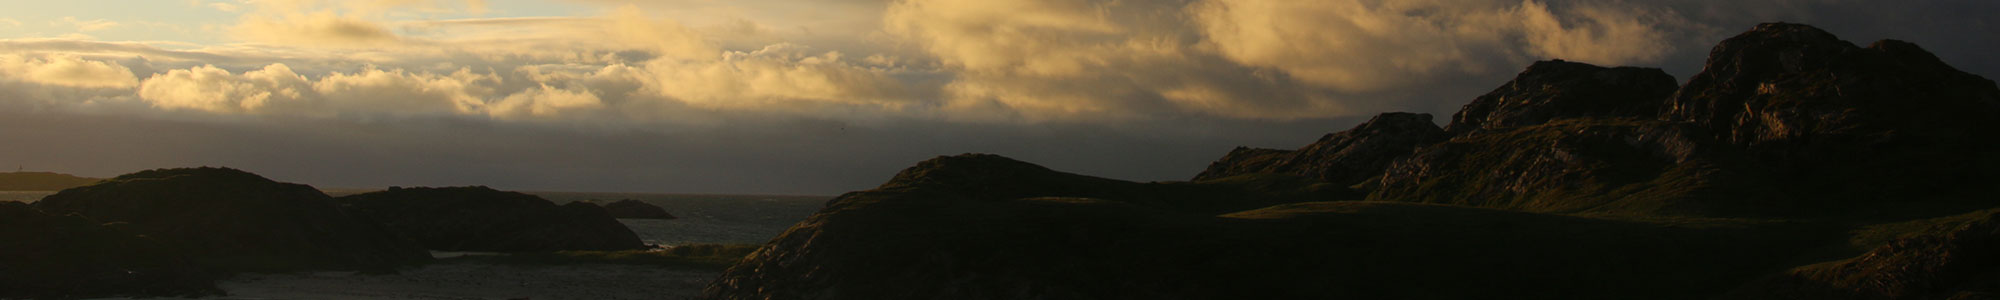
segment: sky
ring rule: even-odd
[[[1000,154],[1070,172],[1137,181],[1185,180],[1235,146],[1291,149],[1390,111],[1432,113],[1440,124],[1468,100],[1498,86],[1534,61],[1550,59],[1661,68],[1682,79],[1695,74],[1714,43],[1764,22],[1810,23],[1860,45],[1890,38],[1916,42],[1962,70],[1985,76],[2000,74],[2000,25],[1986,19],[2000,12],[2000,0],[1509,1],[1505,0],[659,0],[73,0],[0,2],[0,163],[26,169],[105,177],[152,168],[229,165],[279,180],[329,187],[484,185],[513,190],[828,195],[874,187],[905,167],[931,157],[971,152]]]

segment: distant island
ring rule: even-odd
[[[0,174],[0,191],[54,191],[87,185],[101,181],[101,178],[91,178],[51,172],[6,172]]]

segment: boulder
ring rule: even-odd
[[[214,286],[215,274],[201,269],[181,251],[152,238],[141,236],[114,226],[106,226],[79,216],[52,216],[20,202],[0,202],[0,241],[0,281],[0,298],[66,299],[104,297],[157,297],[213,295],[221,292]]]
[[[453,187],[437,188],[420,187],[416,188],[392,188],[388,190],[340,197],[339,202],[359,215],[381,222],[391,230],[419,243],[427,249],[446,251],[527,252],[577,250],[621,250],[642,249],[646,247],[633,231],[617,221],[603,208],[591,203],[575,202],[560,206],[537,196],[514,192],[500,191],[485,187]]]
[[[430,261],[430,253],[373,222],[355,216],[340,208],[331,198],[310,186],[278,182],[236,169],[207,167],[149,170],[115,177],[92,185],[63,190],[34,203],[38,208],[53,214],[78,214],[101,222],[122,222],[130,230],[152,237],[189,254],[199,265],[223,271],[365,270],[382,271]]]
[[[643,219],[675,219],[677,218],[660,207],[644,202],[636,200],[626,199],[603,205],[603,208],[616,218]]]

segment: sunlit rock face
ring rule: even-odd
[[[1808,25],[1764,24],[1716,46],[1705,70],[1671,94],[1671,77],[1652,69],[1595,67],[1565,62],[1539,62],[1514,80],[1467,105],[1446,129],[1453,135],[1447,142],[1424,147],[1389,167],[1370,199],[1454,204],[1548,212],[1664,213],[1706,215],[1802,215],[1875,209],[1870,207],[1954,197],[1995,176],[2000,104],[1993,82],[1951,68],[1914,45],[1890,39],[1862,49]]]
[[[50,215],[20,202],[0,202],[0,242],[0,277],[0,299],[64,299],[119,296],[144,297],[212,295],[219,293],[213,282],[217,276],[198,267],[182,252],[155,239],[135,234],[116,226],[104,225],[84,217]]]
[[[581,250],[623,250],[640,249],[646,247],[635,233],[614,218],[603,208],[591,203],[575,202],[560,206],[536,196],[515,192],[499,191],[484,187],[394,188],[390,190],[339,197],[338,201],[358,214],[381,222],[391,230],[418,242],[431,250],[510,252]]]
[[[1197,181],[1217,179],[1246,174],[1284,174],[1318,178],[1340,186],[1351,185],[1377,177],[1390,162],[1408,154],[1416,147],[1437,142],[1445,137],[1444,132],[1432,122],[1432,115],[1412,113],[1384,113],[1349,130],[1326,135],[1313,143],[1295,151],[1239,148],[1211,165],[1193,179]]]
[[[1811,26],[1771,22],[1729,39],[1714,48],[1702,73],[1696,75],[1663,106],[1663,120],[1693,123],[1734,146],[1744,149],[1751,158],[1781,172],[1779,176],[1826,184],[1821,188],[1882,198],[1900,198],[1903,190],[1948,189],[1994,178],[2000,162],[2000,124],[2000,91],[1991,80],[1959,71],[1912,43],[1883,39],[1864,49]]]
[[[278,182],[232,168],[198,168],[150,170],[119,176],[96,184],[60,191],[34,204],[51,214],[78,214],[97,221],[126,223],[125,228],[154,238],[188,253],[199,265],[220,271],[355,270],[379,271],[430,261],[430,254],[416,244],[399,237],[378,224],[351,214],[339,207],[332,198],[309,186]]]

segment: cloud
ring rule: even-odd
[[[238,12],[243,9],[238,5],[226,2],[213,2],[207,4],[207,6],[222,12]]]
[[[509,119],[530,118],[547,118],[560,116],[567,111],[599,109],[605,106],[602,100],[589,90],[574,90],[554,88],[543,84],[540,88],[510,95],[490,106],[490,114],[497,117]]]
[[[239,38],[250,41],[286,45],[320,46],[331,47],[362,47],[390,45],[401,39],[385,27],[373,22],[325,11],[308,14],[291,14],[280,16],[248,15],[238,24],[230,28],[230,32]]]
[[[59,26],[65,26],[74,27],[75,30],[83,32],[99,31],[108,29],[119,26],[119,22],[102,19],[88,20],[80,20],[74,17],[67,16],[52,22],[52,25]]]
[[[18,27],[22,25],[20,21],[10,18],[0,18],[0,27]]]
[[[899,2],[889,8],[885,22],[889,33],[912,41],[941,63],[955,79],[945,86],[945,117],[969,121],[1029,122],[1070,121],[1100,122],[1185,116],[1290,119],[1346,115],[1351,108],[1316,95],[1323,92],[1294,83],[1281,74],[1271,74],[1226,61],[1200,50],[1201,36],[1185,24],[1182,2],[1074,1],[1047,0],[1017,1],[916,0]]]
[[[1655,62],[1671,49],[1663,33],[1678,23],[1672,18],[1628,5],[1569,3],[1562,9],[1536,1],[1406,1],[1384,2],[1349,0],[1315,1],[1250,0],[1208,0],[1188,8],[1208,39],[1206,44],[1231,60],[1249,66],[1277,69],[1307,83],[1347,91],[1372,91],[1404,87],[1438,77],[1469,73],[1505,72],[1505,68],[1533,59],[1564,59],[1611,65]]]
[[[315,93],[306,78],[293,72],[287,65],[273,64],[259,70],[247,72],[239,75],[213,66],[204,66],[180,70],[174,70],[148,78],[140,86],[138,94],[141,99],[157,108],[172,110],[194,110],[218,113],[235,113],[273,111],[275,107],[296,107]]]
[[[12,54],[0,54],[0,72],[0,76],[15,80],[33,83],[58,86],[86,88],[130,88],[138,82],[130,69],[116,62],[89,60],[74,55],[58,54],[37,57]]]

